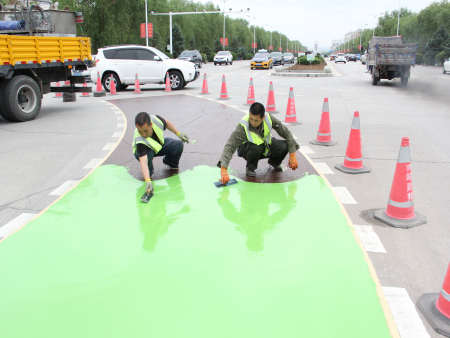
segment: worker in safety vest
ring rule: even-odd
[[[133,141],[132,145],[134,154],[136,158],[140,163],[143,177],[146,183],[146,192],[149,193],[153,191],[153,186],[151,179],[154,171],[153,166],[153,157],[164,156],[163,163],[167,165],[173,170],[178,170],[179,163],[183,150],[183,142],[189,143],[188,136],[178,131],[172,122],[157,115],[150,115],[145,112],[141,112],[135,116],[136,129],[134,133]],[[182,141],[169,138],[164,138],[163,133],[166,128],[178,136]]]
[[[247,176],[251,177],[255,177],[258,163],[260,159],[269,158],[268,163],[273,167],[275,171],[282,171],[281,163],[289,152],[289,167],[293,170],[298,169],[298,164],[295,153],[299,146],[295,141],[292,134],[287,127],[269,113],[265,113],[265,109],[262,103],[256,102],[250,106],[249,113],[241,120],[225,145],[222,156],[218,164],[221,169],[221,183],[226,184],[229,180],[229,176],[227,170],[228,165],[237,148],[238,150],[238,156],[243,158],[247,161],[246,172]],[[278,140],[271,136],[271,130],[275,130],[284,140]]]

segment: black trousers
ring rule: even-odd
[[[238,156],[243,157],[247,162],[247,168],[253,171],[257,169],[258,163],[260,159],[269,158],[272,164],[276,166],[281,164],[284,159],[288,153],[288,146],[286,140],[278,140],[272,137],[272,142],[270,146],[270,150],[267,156],[264,156],[265,146],[264,144],[259,145],[255,145],[254,143],[247,142],[241,145],[238,150]]]

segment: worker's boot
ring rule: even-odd
[[[255,177],[256,175],[255,171],[254,170],[250,170],[247,166],[246,171],[246,175],[249,177]]]
[[[283,168],[281,164],[275,165],[272,161],[272,159],[269,159],[268,162],[268,164],[272,166],[276,172],[280,172],[283,171]]]

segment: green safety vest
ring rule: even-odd
[[[162,145],[150,137],[145,138],[141,136],[136,127],[134,134],[132,146],[133,148],[133,153],[136,154],[137,148],[137,144],[144,144],[148,147],[154,150],[156,155],[162,148]],[[163,145],[164,143],[164,139],[163,135],[164,127],[163,122],[155,116],[151,115],[152,128]]]
[[[247,137],[248,141],[257,145],[265,144],[265,150],[264,155],[266,156],[269,151],[269,145],[271,144],[272,138],[271,134],[272,128],[272,121],[270,115],[266,113],[263,121],[264,125],[264,140],[257,134],[253,132],[249,131],[249,113],[238,123],[244,127]]]

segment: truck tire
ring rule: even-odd
[[[401,86],[406,87],[408,83],[408,78],[406,77],[402,77],[401,80]]]
[[[372,71],[372,85],[377,85],[377,84],[379,81],[379,77],[377,77],[376,78],[375,73],[376,72]]]
[[[110,92],[111,75],[113,76],[115,83],[116,91],[122,90],[121,89],[121,83],[117,75],[113,73],[106,73],[103,77],[102,83],[104,87],[106,92]]]
[[[176,71],[170,71],[169,74],[169,78],[172,91],[173,90],[178,90],[182,89],[184,85],[184,81],[183,77],[180,72]]]
[[[3,99],[4,95],[4,90],[6,83],[10,80],[2,80],[0,83],[0,115],[6,120],[11,122],[15,122],[14,121],[7,113],[4,107]]]
[[[40,112],[42,103],[41,92],[35,80],[28,76],[23,75],[19,75],[14,77],[5,84],[2,97],[3,103],[3,108],[12,121],[21,122],[29,121],[35,119]]]

